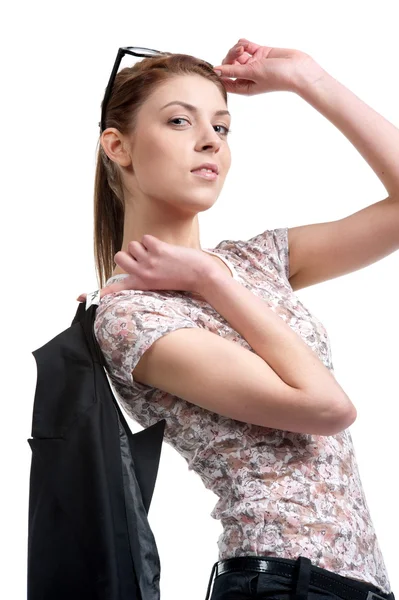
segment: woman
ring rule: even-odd
[[[222,522],[223,532],[218,540],[219,560],[212,569],[207,598],[213,582],[211,600],[242,598],[394,598],[362,488],[348,427],[356,420],[356,408],[335,379],[327,331],[295,296],[295,290],[362,268],[399,248],[399,169],[394,158],[399,142],[399,131],[325,72],[308,54],[295,50],[263,47],[241,38],[217,69],[223,75],[219,78],[208,63],[186,55],[153,56],[119,72],[104,103],[95,190],[95,251],[102,298],[96,314],[95,333],[106,360],[112,382],[126,411],[144,428],[166,418],[165,438],[220,499],[211,515]],[[197,214],[212,207],[219,196],[231,163],[228,136],[230,122],[226,92],[250,95],[278,90],[298,93],[342,131],[365,158],[387,188],[390,197],[344,220],[310,226],[267,230],[246,241],[223,240],[213,249],[201,249]],[[363,126],[373,120],[373,129]]]

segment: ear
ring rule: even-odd
[[[117,128],[108,128],[102,133],[100,141],[104,151],[111,160],[123,167],[128,167],[131,163],[131,158],[125,138]]]

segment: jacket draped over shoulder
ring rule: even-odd
[[[31,438],[28,442],[32,450],[29,498],[28,551],[28,600],[160,600],[160,563],[156,542],[147,518],[157,476],[165,425],[165,419],[133,435],[116,401],[105,372],[105,362],[93,332],[93,324],[98,303],[81,303],[70,327],[33,352],[37,365],[37,381],[34,400]]]

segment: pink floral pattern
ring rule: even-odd
[[[194,470],[201,478],[206,488],[212,490],[219,498],[210,516],[221,521],[224,530],[218,540],[219,560],[240,556],[260,555],[295,559],[300,555],[308,557],[313,564],[344,576],[373,584],[387,594],[391,591],[388,576],[362,487],[349,429],[333,436],[306,435],[262,427],[227,418],[160,390],[134,381],[132,371],[145,351],[160,337],[180,328],[197,327],[204,328],[252,350],[246,341],[209,304],[187,292],[130,290],[107,295],[100,301],[95,320],[95,334],[107,362],[107,370],[121,404],[128,414],[145,429],[164,418],[166,423],[164,440],[177,450],[187,462],[189,470]],[[322,362],[334,373],[328,335],[322,323],[303,306],[289,284],[289,255],[287,227],[266,231],[246,241],[223,240],[212,251],[226,262],[239,282],[258,296],[290,326],[314,351]],[[108,284],[124,276],[109,278]]]

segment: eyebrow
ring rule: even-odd
[[[167,107],[171,105],[176,104],[180,105],[194,113],[198,114],[199,111],[198,108],[188,103],[176,100],[169,103],[162,107],[160,110],[162,110]],[[219,116],[220,115],[227,115],[231,116],[230,112],[226,110],[220,110],[215,112],[215,115]]]

